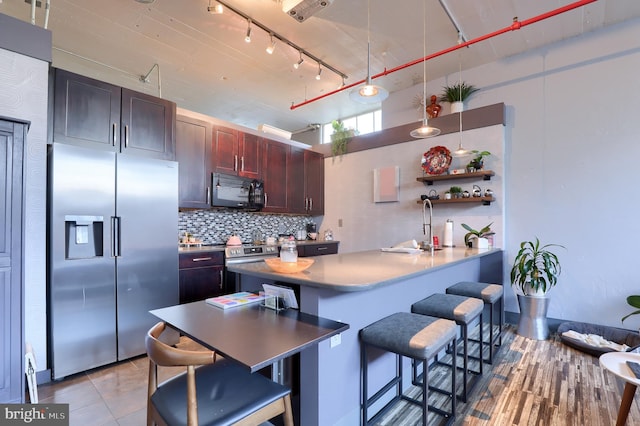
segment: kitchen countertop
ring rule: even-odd
[[[185,247],[179,246],[178,250],[180,254],[181,253],[190,253],[205,252],[224,251],[227,246],[221,245],[194,245]],[[303,241],[296,241],[296,244],[301,245],[318,245],[334,243],[340,243],[336,240],[329,241],[311,240],[305,240]]]
[[[419,254],[392,253],[375,250],[312,257],[316,261],[308,269],[299,273],[291,274],[276,273],[263,262],[229,265],[228,269],[233,272],[283,282],[313,287],[328,288],[336,291],[349,292],[369,290],[420,275],[470,259],[481,257],[500,251],[500,249],[473,249],[461,248],[446,248],[434,252],[433,256],[429,253],[423,252]]]

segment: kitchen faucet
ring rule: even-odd
[[[432,234],[432,204],[428,197],[424,196],[422,209],[423,223],[423,233],[426,237],[428,228],[428,239],[422,243],[424,249],[428,248],[431,250],[431,254],[433,254],[434,250]],[[429,220],[428,225],[426,219],[426,208],[427,204],[429,207]]]

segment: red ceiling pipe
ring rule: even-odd
[[[515,17],[511,25],[498,30],[453,46],[388,70],[386,69],[382,72],[371,77],[372,80],[415,65],[420,63],[451,52],[505,33],[511,31],[519,30],[521,28],[546,19],[586,5],[598,1],[596,0],[580,0],[575,2],[539,15],[523,21],[519,21]],[[324,98],[351,88],[366,82],[366,78],[317,97],[310,99],[298,104],[292,104],[290,108],[292,110]]]

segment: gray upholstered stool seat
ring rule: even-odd
[[[494,346],[498,341],[497,346],[502,346],[502,335],[504,308],[503,285],[478,282],[460,282],[446,289],[446,293],[482,299],[485,304],[489,306],[489,339],[486,343],[489,347],[489,359],[486,361],[492,364],[494,355]],[[494,321],[496,305],[499,308],[497,324]],[[498,326],[498,333],[494,332],[494,325]]]
[[[460,326],[463,346],[462,357],[463,355],[463,388],[462,393],[459,397],[463,402],[467,401],[468,392],[477,381],[478,376],[469,377],[469,372],[479,375],[483,374],[482,349],[482,313],[484,308],[484,304],[482,300],[475,298],[450,294],[440,294],[436,293],[412,305],[411,311],[418,314],[454,320]],[[468,345],[469,325],[478,319],[478,325],[480,336],[478,355],[479,368],[474,371],[469,369],[469,350]],[[417,375],[414,369],[414,376]]]
[[[422,407],[422,415],[423,425],[427,424],[428,410],[444,416],[446,423],[451,423],[455,418],[456,397],[455,396],[456,359],[455,346],[457,335],[456,325],[454,321],[405,312],[399,312],[381,319],[360,330],[361,350],[362,396],[362,407],[363,426],[372,423],[395,405],[400,400],[404,400]],[[451,370],[451,403],[450,411],[445,411],[428,404],[428,361],[432,359],[450,344],[453,346],[453,356],[454,360]],[[370,398],[368,391],[368,370],[367,349],[368,345],[396,354],[396,375]],[[402,375],[402,356],[424,362],[424,378],[422,382],[422,399],[418,400],[403,394]],[[390,401],[369,420],[368,416],[368,408],[391,390],[395,386],[395,397]]]

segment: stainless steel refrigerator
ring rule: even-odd
[[[152,159],[56,143],[49,147],[48,214],[48,241],[49,359],[54,379],[145,353],[144,338],[147,331],[158,320],[147,311],[157,308],[177,304],[179,300],[177,231],[178,223],[178,166],[176,162]]]

